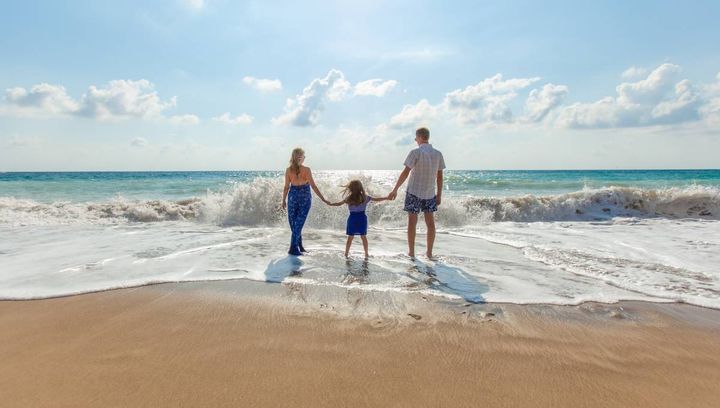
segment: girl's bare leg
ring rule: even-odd
[[[346,244],[345,255],[346,257],[349,256],[349,251],[354,237],[353,235],[349,235],[347,238]]]
[[[361,235],[361,238],[364,250],[365,255],[365,259],[369,257],[368,250],[368,241],[366,236],[365,235]]]

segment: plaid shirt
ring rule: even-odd
[[[407,192],[421,199],[430,199],[436,196],[436,182],[437,172],[445,168],[445,164],[443,156],[441,152],[433,148],[431,144],[427,143],[423,143],[418,148],[411,150],[403,164],[411,169],[407,188]]]

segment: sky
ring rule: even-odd
[[[0,1],[0,171],[213,170],[270,170],[284,168],[294,146],[305,148],[307,165],[319,169],[399,169],[413,144],[414,130],[421,125],[430,128],[432,145],[443,152],[449,169],[587,169],[720,168],[720,1],[496,1],[231,1],[227,0],[85,1]]]

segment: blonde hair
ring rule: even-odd
[[[296,175],[300,175],[300,158],[304,156],[304,150],[298,146],[297,148],[293,149],[289,162],[289,167]]]
[[[364,188],[360,180],[355,179],[350,181],[347,185],[343,186],[343,192],[344,202],[350,205],[359,205],[363,204],[366,200],[367,196],[365,192]]]

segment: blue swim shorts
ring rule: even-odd
[[[404,205],[404,211],[416,214],[420,212],[436,212],[437,208],[436,197],[428,199],[422,199],[412,194],[406,192],[406,195]]]

